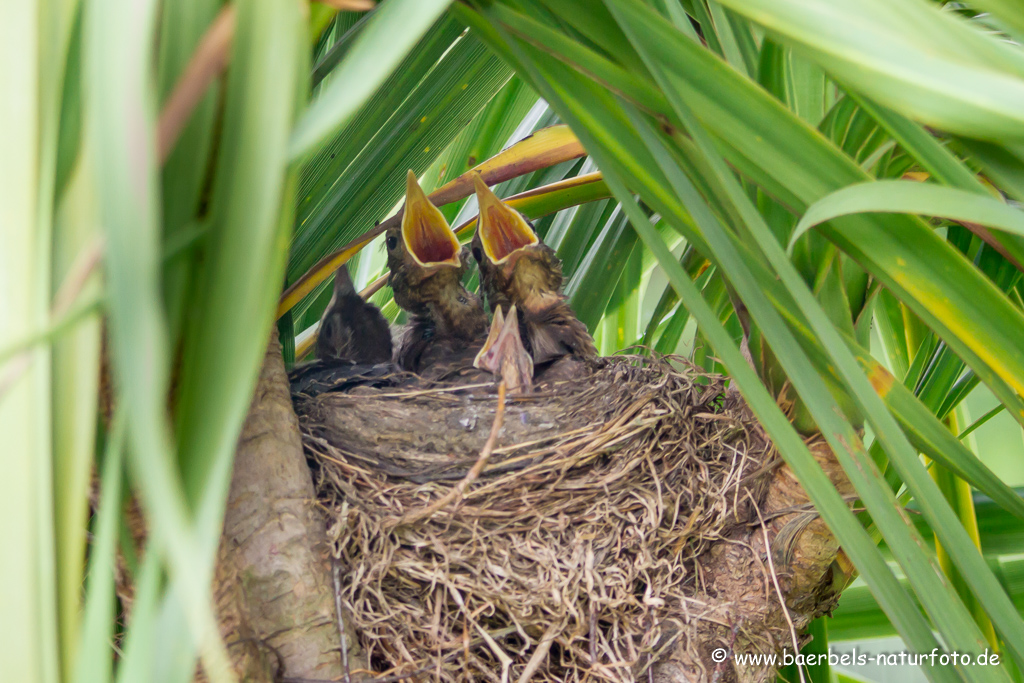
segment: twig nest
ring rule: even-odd
[[[422,674],[443,680],[492,680],[577,681],[594,675],[611,680],[636,680],[673,641],[679,615],[700,612],[702,553],[736,527],[758,522],[757,510],[774,464],[771,447],[737,400],[728,399],[722,377],[701,374],[680,358],[610,357],[587,369],[583,379],[546,386],[527,396],[509,397],[495,448],[479,477],[454,498],[451,494],[478,460],[494,421],[497,404],[494,390],[453,384],[358,389],[296,401],[306,450],[317,467],[319,499],[329,518],[329,535],[342,568],[341,598],[374,670],[382,675]],[[416,515],[447,495],[453,501],[426,516]]]

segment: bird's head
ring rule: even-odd
[[[316,344],[318,358],[335,358],[341,355],[348,341],[346,322],[344,318],[344,305],[346,297],[358,297],[346,266],[342,264],[336,271],[333,287],[332,298],[322,314]]]
[[[544,306],[559,298],[562,281],[561,263],[553,250],[541,241],[532,225],[517,211],[500,200],[486,185],[477,173],[474,179],[479,207],[479,221],[472,242],[472,252],[480,268],[481,284],[492,310],[501,303],[507,308],[513,304],[526,309]]]
[[[431,298],[460,282],[467,265],[460,243],[441,212],[432,204],[418,184],[415,174],[410,170],[407,176],[407,197],[401,225],[386,231],[386,244],[391,280],[396,303],[409,312],[423,314],[432,302]]]

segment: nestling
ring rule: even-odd
[[[454,360],[473,343],[482,341],[487,327],[487,320],[481,299],[463,287],[461,280],[469,264],[468,250],[463,249],[443,215],[428,199],[418,184],[415,174],[410,170],[407,176],[407,191],[406,204],[401,226],[388,231],[386,235],[390,281],[396,303],[410,314],[410,320],[398,345],[395,361],[403,369],[419,373],[442,359]]]
[[[508,392],[514,395],[527,392],[532,386],[534,368],[531,356],[524,348],[520,335],[518,314],[515,305],[511,306],[506,320],[500,305],[495,309],[490,331],[486,340],[474,360],[474,366],[489,372],[505,382]]]
[[[472,241],[472,252],[480,267],[481,288],[491,309],[517,307],[519,314],[519,326],[523,345],[532,357],[533,365],[539,368],[567,356],[582,359],[597,357],[597,352],[593,340],[583,323],[577,319],[561,291],[563,280],[561,263],[554,251],[540,240],[534,228],[519,212],[505,204],[488,188],[478,173],[475,183],[480,212],[477,230]]]
[[[355,290],[346,266],[342,264],[335,273],[332,297],[322,315],[316,342],[317,359],[297,365],[289,371],[289,380],[293,394],[300,394],[310,397],[326,392],[342,390],[369,381],[382,382],[384,378],[394,374],[394,368],[391,363],[393,346],[390,328],[387,321],[376,306],[364,301]]]
[[[323,360],[333,359],[360,364],[388,363],[392,357],[392,340],[389,324],[376,306],[363,300],[355,289],[346,266],[342,264],[335,273],[332,297],[321,318],[316,347],[318,357]]]

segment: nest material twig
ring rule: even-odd
[[[318,494],[330,520],[328,533],[344,571],[341,594],[372,667],[383,675],[423,670],[437,680],[634,680],[681,637],[686,615],[701,619],[702,555],[736,529],[759,522],[756,508],[774,471],[773,449],[737,403],[726,399],[722,377],[701,375],[677,359],[607,358],[587,379],[550,387],[546,392],[509,401],[497,445],[481,475],[455,503],[418,515],[448,494],[477,459],[495,415],[494,393],[361,388],[350,394],[330,394],[297,403],[305,446],[318,468]]]

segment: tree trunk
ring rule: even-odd
[[[702,563],[704,610],[697,618],[679,614],[688,631],[669,656],[652,666],[652,680],[662,683],[743,681],[752,683],[773,680],[778,667],[737,664],[735,654],[776,654],[784,649],[792,652],[807,641],[798,635],[814,619],[832,611],[853,570],[821,518],[802,511],[776,515],[772,514],[808,505],[810,500],[787,465],[781,466],[773,477],[760,515],[766,519],[762,526],[738,533],[712,547]],[[807,445],[838,491],[845,495],[853,490],[829,446],[818,436]],[[778,597],[785,596],[785,610]]]
[[[223,636],[231,651],[239,678],[248,681],[277,681],[289,679],[336,679],[344,675],[332,572],[323,517],[316,511],[313,485],[302,447],[276,330],[269,344],[256,390],[237,448],[214,587]],[[366,668],[357,651],[348,652],[348,669]],[[358,641],[349,632],[345,640],[351,650]]]

